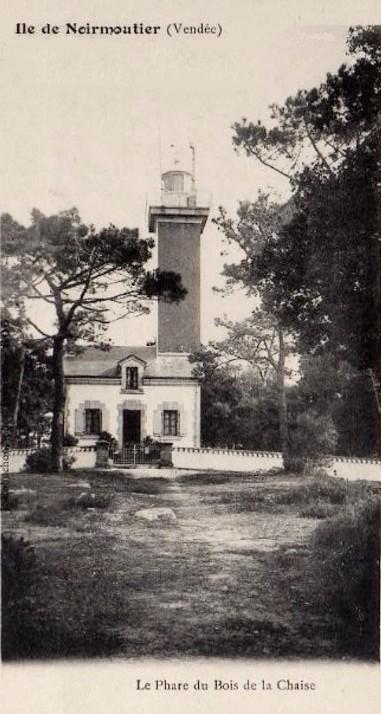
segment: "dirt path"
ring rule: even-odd
[[[288,481],[233,474],[178,474],[175,478],[151,477],[149,472],[141,478],[126,476],[88,474],[89,489],[94,493],[112,495],[110,508],[60,510],[59,504],[77,492],[74,476],[36,480],[36,499],[45,508],[31,523],[25,521],[26,509],[8,513],[2,527],[28,538],[37,548],[43,584],[36,592],[36,605],[46,618],[66,623],[75,622],[78,632],[94,622],[99,636],[110,635],[117,642],[112,653],[121,657],[158,656],[291,656],[316,652],[316,637],[312,627],[306,632],[303,604],[298,601],[297,583],[308,555],[307,542],[316,525],[316,520],[300,518],[288,509],[275,507],[272,501],[274,493],[287,489]],[[137,510],[157,507],[171,508],[177,517],[174,523],[151,524],[135,516]],[[286,568],[280,565],[280,553],[286,560]],[[32,497],[25,505],[32,507]]]

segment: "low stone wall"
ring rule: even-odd
[[[2,456],[3,468],[5,471],[5,464],[7,464],[7,470],[11,473],[17,473],[25,469],[27,455],[31,453],[36,449],[13,449],[6,452],[2,452]]]
[[[72,468],[90,468],[95,467],[96,461],[96,446],[86,446],[80,447],[72,447],[64,450],[68,453],[75,456],[75,461]]]
[[[7,469],[11,473],[17,473],[25,470],[27,455],[31,453],[36,449],[10,449],[7,453],[3,452],[2,455],[3,470]],[[64,450],[65,453],[75,456],[75,461],[72,468],[90,468],[95,466],[96,454],[95,446],[90,446],[66,447]]]
[[[328,470],[329,474],[350,480],[357,480],[362,479],[366,480],[381,481],[381,461],[377,459],[348,457],[334,457],[331,465]]]
[[[269,452],[203,448],[189,448],[173,447],[172,460],[175,467],[180,468],[187,468],[199,470],[229,470],[235,472],[249,472],[259,470],[269,470],[273,468],[283,468],[282,456],[280,452]],[[333,457],[332,464],[328,470],[330,474],[342,478],[353,480],[361,479],[381,481],[381,460],[367,458]]]
[[[228,470],[240,472],[248,472],[261,469],[266,470],[273,468],[281,468],[283,463],[281,452],[271,452],[235,450],[214,448],[191,448],[173,447],[172,452],[172,457],[173,465],[178,468],[186,468],[220,470]]]
[[[280,452],[271,452],[222,449],[182,447],[172,447],[172,461],[175,468],[188,468],[198,470],[227,470],[235,472],[250,472],[260,470],[266,471],[275,468],[282,468],[282,457]],[[359,479],[381,481],[381,461],[376,459],[348,457],[334,457],[328,470],[330,474],[342,478],[353,480]],[[2,453],[2,469],[15,473],[25,470],[27,455],[35,449],[13,449]],[[96,448],[94,444],[89,446],[66,447],[65,452],[75,456],[74,468],[93,468],[96,464]]]

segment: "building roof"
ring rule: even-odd
[[[92,347],[86,348],[80,353],[72,356],[68,355],[64,361],[64,371],[66,377],[92,377],[115,378],[119,376],[118,366],[120,361],[130,356],[134,356],[147,363],[142,378],[192,378],[193,367],[186,354],[161,354],[157,355],[155,346],[113,346],[107,350]]]

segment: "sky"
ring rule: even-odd
[[[214,326],[214,319],[224,313],[234,320],[250,313],[250,304],[243,294],[227,299],[213,293],[213,286],[223,284],[220,274],[224,261],[222,239],[212,221],[220,204],[234,214],[240,199],[254,200],[259,189],[276,191],[280,201],[288,196],[288,182],[233,151],[231,125],[242,118],[268,120],[270,103],[281,102],[300,88],[308,88],[322,81],[328,71],[334,72],[346,58],[346,23],[323,24],[327,17],[321,12],[314,20],[285,10],[293,5],[273,1],[271,14],[266,3],[241,0],[233,13],[228,2],[168,2],[150,2],[94,2],[64,3],[42,1],[36,4],[24,2],[9,3],[6,21],[2,28],[2,60],[7,66],[1,147],[2,165],[1,208],[25,225],[34,206],[49,215],[76,205],[84,221],[100,226],[111,223],[139,228],[142,237],[148,237],[147,206],[156,202],[160,187],[160,172],[169,160],[170,144],[186,146],[192,141],[196,149],[196,177],[199,188],[211,198],[210,218],[202,237],[202,342],[223,337],[221,329]],[[66,36],[62,29],[66,22],[118,25],[139,21],[164,28],[159,37],[97,36]],[[116,343],[139,344],[155,336],[155,315],[116,323],[110,334]],[[163,30],[168,22],[221,24],[222,36],[186,35],[169,38]],[[18,37],[14,32],[17,21],[35,25],[35,35]],[[56,36],[41,35],[40,29],[47,22],[58,25],[62,31]]]

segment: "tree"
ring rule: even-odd
[[[46,432],[48,424],[46,414],[52,410],[53,384],[47,343],[33,338],[19,319],[13,319],[4,309],[1,326],[1,379],[2,403],[1,408],[3,428],[3,433],[7,433],[9,445],[30,446],[30,436],[38,443]]]
[[[62,470],[63,429],[65,396],[63,362],[66,347],[75,345],[79,339],[89,341],[100,340],[111,320],[115,318],[115,310],[119,309],[118,320],[132,313],[138,314],[147,310],[147,300],[157,297],[166,300],[181,300],[185,294],[179,274],[157,271],[147,271],[145,266],[151,255],[153,240],[140,240],[136,229],[118,228],[112,225],[99,231],[82,223],[76,208],[48,217],[34,208],[30,227],[25,228],[19,225],[7,214],[2,216],[3,256],[3,267],[10,289],[10,307],[16,302],[23,305],[27,324],[45,341],[51,345],[54,389],[51,441],[52,468],[57,471]],[[39,318],[35,318],[30,309],[31,304],[40,305]],[[51,311],[52,321],[46,319],[47,310]]]
[[[248,157],[252,157],[290,181],[294,192],[298,190],[305,168],[312,168],[323,176],[334,175],[337,168],[362,145],[374,137],[378,138],[380,129],[379,125],[381,80],[380,70],[381,60],[381,32],[379,27],[358,27],[350,28],[348,38],[348,53],[354,61],[348,66],[343,64],[335,74],[329,73],[319,87],[308,90],[299,90],[294,97],[288,97],[283,106],[275,104],[270,106],[270,126],[266,127],[260,121],[248,122],[246,118],[234,124],[233,144],[237,150],[243,149]]]
[[[293,198],[276,231],[268,237],[262,251],[256,251],[253,263],[249,268],[252,282],[260,283],[267,309],[273,310],[275,306],[285,326],[298,332],[302,351],[311,349],[336,351],[338,359],[345,359],[359,370],[378,369],[380,350],[379,214],[380,154],[381,34],[379,28],[356,28],[350,29],[348,46],[353,62],[350,66],[342,65],[336,74],[329,74],[319,87],[301,91],[287,99],[283,106],[271,105],[271,127],[243,120],[234,125],[233,143],[237,149],[284,176],[289,182]]]
[[[259,308],[252,312],[251,318],[237,322],[217,320],[218,324],[228,329],[228,336],[224,341],[218,343],[218,349],[229,358],[246,362],[258,371],[263,384],[268,384],[274,380],[277,394],[280,442],[285,469],[288,469],[289,437],[286,383],[288,371],[286,364],[287,357],[293,350],[292,340],[285,333],[281,324],[276,317]]]
[[[298,413],[308,410],[312,410],[319,416],[329,416],[333,421],[338,435],[337,452],[342,455],[372,456],[377,454],[378,437],[377,430],[377,413],[369,375],[356,371],[351,365],[343,361],[338,363],[334,355],[329,354],[303,356],[300,366],[301,377],[299,382],[292,389],[290,399],[294,408]],[[361,424],[361,430],[357,427]]]
[[[242,398],[242,391],[236,375],[221,357],[217,349],[210,347],[196,352],[190,358],[194,365],[193,374],[200,382],[202,386],[201,393],[201,444],[208,446],[224,446],[240,443],[240,420],[238,411]]]
[[[371,385],[373,392],[364,388],[380,415],[381,349],[380,253],[379,232],[380,146],[381,36],[379,28],[357,28],[350,29],[348,47],[352,62],[349,66],[343,65],[336,74],[329,74],[319,87],[297,92],[295,96],[287,98],[283,106],[272,105],[269,126],[245,120],[234,124],[233,145],[281,176],[288,182],[292,197],[284,207],[278,206],[262,193],[254,203],[240,203],[235,222],[221,209],[217,222],[228,240],[237,242],[244,252],[240,263],[226,266],[224,271],[230,284],[240,282],[250,291],[260,295],[263,309],[277,317],[284,330],[294,333],[299,352],[317,355],[332,355],[336,366],[346,361],[363,383]],[[368,409],[368,413],[377,414],[375,409]]]
[[[275,376],[278,402],[280,441],[284,464],[287,470],[289,462],[289,437],[286,380],[287,373],[286,362],[287,357],[294,349],[294,339],[290,330],[287,334],[283,324],[281,306],[275,299],[277,285],[270,274],[266,274],[261,281],[259,272],[253,275],[254,268],[260,261],[269,244],[280,231],[284,218],[281,207],[270,200],[268,195],[260,193],[255,203],[241,202],[237,212],[237,219],[233,220],[221,206],[215,222],[224,235],[229,244],[234,243],[240,246],[243,258],[237,263],[225,264],[223,273],[226,278],[226,288],[228,292],[238,284],[250,295],[256,296],[261,302],[261,307],[254,311],[250,318],[240,323],[225,324],[229,331],[229,335],[225,345],[226,351],[244,359],[256,367],[262,379],[266,379],[269,372]]]
[[[256,367],[246,366],[241,358],[238,359],[224,353],[224,343],[212,343],[192,356],[191,361],[195,363],[194,374],[201,382],[201,443],[205,446],[225,446],[249,449],[279,450],[280,446],[279,438],[278,397],[276,388],[271,381],[266,385],[260,377]]]

